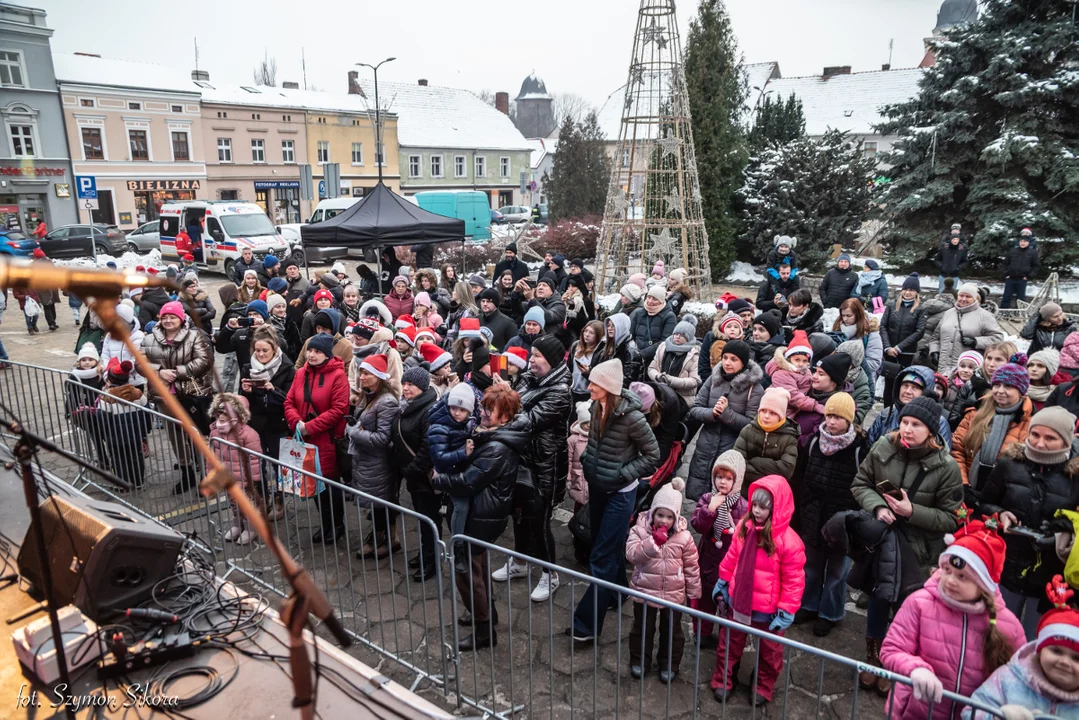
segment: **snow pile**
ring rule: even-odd
[[[764,280],[764,276],[756,271],[754,267],[748,263],[740,261],[734,261],[725,280],[735,283],[749,283],[758,284]]]
[[[599,306],[605,310],[607,314],[614,313],[620,304],[620,295],[616,293],[615,294],[601,295],[597,297],[596,301]]]
[[[132,269],[140,265],[147,267],[154,267],[163,270],[167,264],[163,261],[160,251],[155,248],[144,254],[132,252],[125,252],[120,258],[105,254],[99,255],[94,258],[77,258],[69,260],[54,260],[55,266],[89,268],[106,268],[108,262],[113,262],[118,269]]]

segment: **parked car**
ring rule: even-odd
[[[491,222],[494,224],[505,224],[506,220],[504,216],[497,210],[491,209]]]
[[[13,230],[0,229],[0,255],[4,255],[16,257],[31,257],[34,249],[39,247],[38,243],[33,237],[28,237],[19,231]]]
[[[39,245],[50,259],[66,259],[82,257],[95,257],[99,255],[110,255],[118,257],[126,250],[126,242],[123,235],[116,226],[102,224],[77,224],[62,226],[51,231],[39,241]]]
[[[155,249],[160,249],[160,244],[159,221],[155,220],[144,224],[126,235],[126,249],[131,252],[142,253]]]
[[[548,205],[544,203],[539,205],[540,217],[538,223],[544,225],[548,224],[549,213],[548,212]]]
[[[528,222],[532,215],[531,208],[524,206],[518,206],[509,205],[498,208],[498,212],[504,216],[506,222],[513,223],[521,223]]]

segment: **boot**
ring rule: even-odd
[[[879,696],[885,698],[888,696],[892,687],[892,682],[885,678],[879,676],[876,680],[876,691]]]
[[[461,652],[473,651],[493,646],[497,646],[497,633],[486,623],[477,624],[477,625],[474,633],[461,639],[458,644],[458,651]]]
[[[379,538],[377,556],[380,560],[387,557],[392,553],[396,553],[402,548],[398,536],[398,528],[395,523],[390,529],[379,534]]]
[[[871,638],[866,636],[866,663],[875,667],[880,667],[879,651],[883,640]],[[864,670],[859,672],[858,679],[860,688],[867,691],[876,689],[879,678],[876,674],[869,671]]]
[[[285,507],[283,493],[277,491],[273,496],[272,508],[268,508],[269,516],[271,520],[282,520],[285,516]]]

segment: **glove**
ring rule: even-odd
[[[652,536],[657,546],[662,547],[667,541],[669,536],[667,527],[662,526],[654,527],[652,531]]]
[[[911,674],[911,678],[913,686],[913,693],[916,700],[927,703],[931,700],[935,704],[940,702],[942,698],[943,686],[941,682],[933,672],[925,668],[917,668]]]
[[[784,610],[778,610],[776,617],[771,622],[768,629],[772,632],[779,633],[783,632],[790,627],[794,620],[794,615]]]
[[[939,363],[940,353],[938,352],[931,352],[929,355],[930,362],[933,368],[939,367]]]
[[[975,348],[977,343],[976,338],[966,336],[962,336],[962,340],[961,341],[964,347],[971,348]]]
[[[713,601],[718,603],[718,599],[722,599],[724,603],[728,605],[730,604],[729,588],[729,582],[719,579],[713,589],[712,596]]]
[[[1034,716],[1032,712],[1026,708],[1018,705],[1012,705],[1010,704],[1001,706],[1000,711],[1005,720],[1034,720]]]

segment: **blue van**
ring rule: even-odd
[[[419,207],[433,213],[462,220],[465,224],[465,236],[474,241],[490,239],[491,210],[487,194],[479,191],[430,191],[418,192],[413,196]]]

